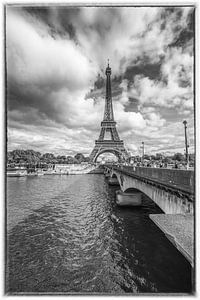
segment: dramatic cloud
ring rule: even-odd
[[[176,151],[184,152],[184,132],[182,123],[185,118],[188,122],[188,132],[191,152],[194,145],[194,127],[193,68],[194,9],[190,7],[85,7],[70,8],[66,7],[16,7],[8,5],[6,11],[6,50],[7,72],[8,134],[8,149],[23,148],[31,148],[41,152],[52,152],[66,155],[81,152],[88,156],[94,145],[94,140],[98,138],[100,129],[100,123],[103,117],[105,94],[105,68],[109,57],[112,70],[112,90],[114,113],[120,136],[124,141],[128,149],[133,153],[139,153],[142,140],[148,147],[147,152],[151,153],[155,152]]]

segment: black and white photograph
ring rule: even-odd
[[[196,51],[196,5],[149,5],[61,4],[56,2],[50,4],[18,3],[4,4],[4,61],[5,147],[5,276],[4,295],[41,295],[136,296],[141,295],[156,296],[161,295],[190,296],[196,294],[195,222],[196,133],[195,119],[199,117],[196,113],[195,73]]]

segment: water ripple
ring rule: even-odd
[[[9,181],[8,204],[8,255],[7,278],[7,290],[12,293],[22,292],[27,293],[47,292],[86,293],[106,293],[111,294],[165,292],[189,292],[191,288],[191,270],[188,263],[170,243],[148,217],[148,213],[161,213],[152,201],[143,196],[143,207],[139,209],[118,208],[115,204],[115,188],[109,188],[103,176],[99,175],[85,175],[83,176],[43,176],[44,178],[22,180],[18,181],[13,178]]]

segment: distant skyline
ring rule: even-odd
[[[105,99],[105,69],[109,58],[112,71],[112,88],[114,115],[120,137],[129,151],[134,155],[141,154],[141,142],[144,141],[146,153],[153,154],[160,152],[170,153],[179,152],[183,153],[185,148],[183,119],[188,121],[188,131],[189,153],[194,152],[194,110],[193,87],[194,33],[194,8],[190,7],[105,7],[79,7],[73,8],[57,6],[23,7],[6,5],[6,41],[7,81],[8,95],[7,99],[8,135],[8,150],[21,149],[32,149],[43,153],[48,152],[64,155],[73,155],[78,152],[89,155],[100,132],[100,123],[103,118]]]

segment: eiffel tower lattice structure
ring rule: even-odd
[[[119,162],[122,162],[128,159],[129,157],[127,150],[125,148],[123,140],[120,140],[118,132],[117,133],[116,123],[114,120],[113,108],[112,103],[111,80],[111,69],[108,62],[108,65],[105,73],[106,75],[106,93],[105,104],[104,117],[102,122],[101,123],[101,127],[100,134],[98,140],[95,141],[95,146],[92,151],[90,155],[90,162],[96,162],[98,156],[106,152],[112,153],[117,157]]]

